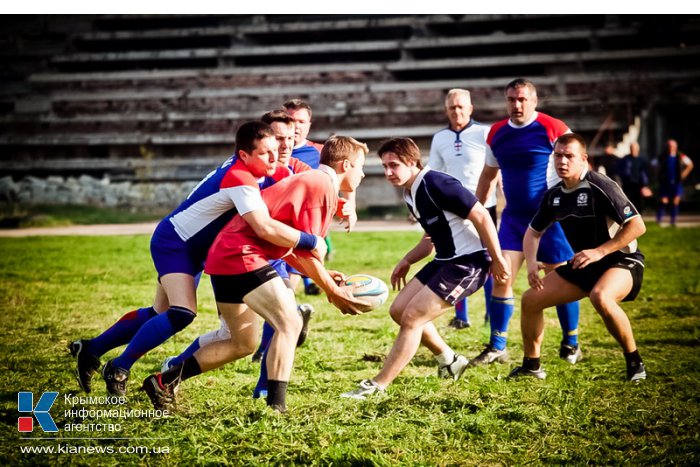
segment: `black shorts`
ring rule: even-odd
[[[491,259],[485,249],[477,252],[448,260],[432,260],[421,269],[415,276],[417,280],[426,286],[443,300],[453,305],[461,299],[469,296],[482,287],[488,276],[491,264]]]
[[[632,288],[629,293],[622,301],[631,301],[635,299],[640,291],[643,280],[644,267],[644,255],[638,251],[637,252],[628,254],[617,252],[609,255],[594,263],[590,264],[584,268],[580,269],[572,269],[570,262],[556,268],[555,271],[563,278],[567,281],[577,286],[586,292],[590,293],[598,281],[606,271],[612,268],[619,268],[627,270],[631,273],[633,282]]]
[[[276,271],[269,265],[250,272],[234,275],[212,275],[211,280],[214,292],[216,302],[237,304],[244,303],[243,297],[263,284],[275,278],[280,277]]]

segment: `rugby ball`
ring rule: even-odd
[[[372,310],[385,303],[388,297],[389,291],[385,282],[378,278],[367,274],[357,274],[346,277],[345,285],[353,287],[353,295],[370,304]]]

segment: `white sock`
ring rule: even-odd
[[[451,364],[454,360],[455,356],[455,352],[450,348],[448,347],[445,351],[435,357],[438,362],[440,366],[443,366]]]

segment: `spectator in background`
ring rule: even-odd
[[[618,181],[617,167],[619,162],[619,158],[615,152],[615,146],[609,143],[605,146],[603,155],[600,156],[597,162],[597,171],[605,175],[606,175],[614,181]]]
[[[643,209],[644,198],[652,195],[649,185],[649,178],[646,159],[640,156],[640,146],[636,141],[630,144],[630,153],[621,159],[618,164],[617,171],[624,193],[637,209],[641,213]]]
[[[659,201],[656,218],[657,223],[661,223],[670,201],[673,203],[671,207],[670,216],[671,225],[675,227],[677,218],[679,211],[679,207],[682,190],[682,184],[694,167],[692,160],[686,155],[678,151],[678,144],[676,140],[670,139],[667,142],[667,150],[658,157],[657,164],[659,188]]]

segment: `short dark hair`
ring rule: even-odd
[[[569,144],[573,142],[578,142],[582,148],[584,153],[588,152],[587,151],[587,145],[583,137],[576,133],[567,133],[562,135],[555,141],[555,145],[560,144],[564,145]]]
[[[396,154],[399,159],[405,164],[408,162],[414,162],[419,169],[423,169],[421,158],[420,150],[414,141],[410,138],[394,138],[383,141],[378,149],[377,153],[380,158],[386,153],[390,152]]]
[[[237,130],[235,138],[235,154],[238,155],[240,151],[244,151],[251,154],[257,145],[256,142],[267,137],[273,137],[276,135],[268,123],[260,121],[250,121],[242,124]]]
[[[345,136],[336,136],[334,135],[325,141],[320,156],[320,163],[326,165],[335,169],[339,163],[347,159],[354,163],[355,155],[358,150],[362,150],[365,156],[369,151],[367,145],[351,137]]]
[[[283,105],[283,107],[288,110],[292,110],[294,111],[298,110],[303,109],[307,110],[310,119],[312,115],[312,110],[310,105],[306,102],[300,99],[296,98],[297,99],[293,99],[286,101]]]
[[[294,124],[294,119],[287,114],[284,110],[278,110],[273,110],[266,113],[261,117],[261,121],[270,125],[274,122],[280,122],[289,125]]]
[[[520,87],[527,87],[533,92],[537,95],[537,89],[534,83],[528,79],[522,78],[517,78],[507,84],[503,93],[507,93],[509,89],[516,89]]]

